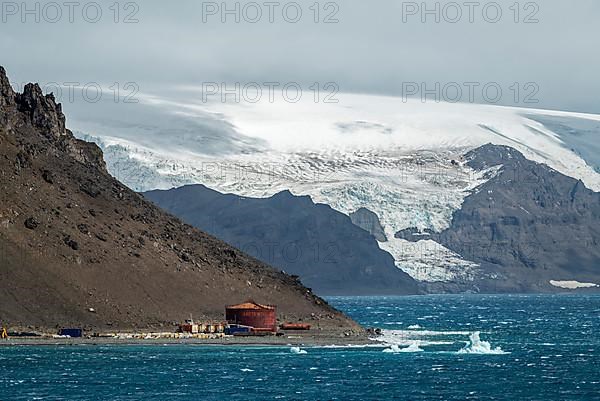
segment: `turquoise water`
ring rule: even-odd
[[[164,400],[176,399],[211,400],[372,400],[386,399],[433,400],[600,400],[600,296],[427,296],[423,297],[330,298],[330,302],[362,323],[386,329],[384,338],[389,342],[380,347],[302,348],[301,353],[288,347],[123,346],[0,347],[0,399],[137,400],[141,399]],[[471,334],[480,331],[480,343]]]

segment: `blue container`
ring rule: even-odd
[[[83,330],[79,328],[68,328],[66,329],[62,329],[59,331],[59,335],[64,336],[68,336],[72,338],[79,338],[83,337]]]
[[[234,335],[237,333],[248,333],[252,330],[251,329],[250,327],[242,326],[227,326],[224,331],[226,335]]]

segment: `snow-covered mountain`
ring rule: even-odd
[[[400,98],[339,93],[337,103],[317,103],[307,97],[296,103],[264,99],[256,103],[203,101],[201,92],[193,88],[182,88],[168,93],[139,95],[139,104],[66,104],[72,126],[82,138],[95,141],[102,147],[111,173],[134,190],[145,191],[199,183],[221,192],[254,197],[269,197],[286,189],[297,195],[310,195],[315,202],[324,203],[348,215],[363,207],[377,214],[387,238],[378,244],[392,255],[398,267],[420,281],[437,282],[469,280],[479,267],[431,240],[410,242],[394,237],[395,232],[412,227],[440,232],[448,227],[453,212],[460,208],[466,196],[493,175],[495,171],[475,171],[461,159],[466,152],[487,143],[507,145],[520,151],[530,160],[546,164],[561,173],[582,180],[591,190],[600,191],[600,161],[590,147],[599,142],[596,136],[600,116],[573,113],[468,104],[423,103],[417,100],[405,102]]]

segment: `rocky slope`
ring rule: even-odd
[[[380,249],[375,239],[370,233],[354,224],[349,217],[324,204],[316,204],[307,196],[297,197],[286,191],[264,199],[250,198],[229,194],[221,194],[202,185],[191,185],[167,191],[152,191],[143,194],[148,199],[187,222],[247,252],[257,258],[288,273],[299,276],[302,282],[320,294],[337,295],[417,294],[417,283],[409,276],[396,267],[390,254]],[[378,220],[365,210],[357,214],[357,218],[379,234],[382,230],[377,231]]]
[[[95,145],[78,140],[66,128],[65,117],[52,95],[44,95],[38,85],[28,84],[21,95],[13,92],[4,70],[0,67],[0,265],[0,322],[11,327],[51,328],[74,325],[96,330],[171,327],[172,323],[193,316],[198,319],[222,319],[224,305],[253,298],[260,302],[277,304],[281,318],[318,320],[319,325],[337,330],[361,330],[357,325],[314,295],[296,279],[277,271],[166,213],[123,185],[107,173],[100,149]]]
[[[470,283],[456,283],[457,289],[493,292],[539,292],[564,291],[571,287],[577,287],[581,290],[597,290],[600,283],[600,194],[589,189],[579,180],[568,177],[545,165],[528,160],[521,153],[510,147],[488,144],[466,154],[467,165],[479,171],[489,170],[490,179],[466,198],[461,208],[453,214],[451,226],[440,233],[410,229],[398,232],[395,237],[415,241],[432,239],[480,266],[476,279]]]

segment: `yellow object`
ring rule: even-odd
[[[8,334],[5,327],[4,329],[3,327],[1,335],[2,340],[3,339],[8,339]]]

